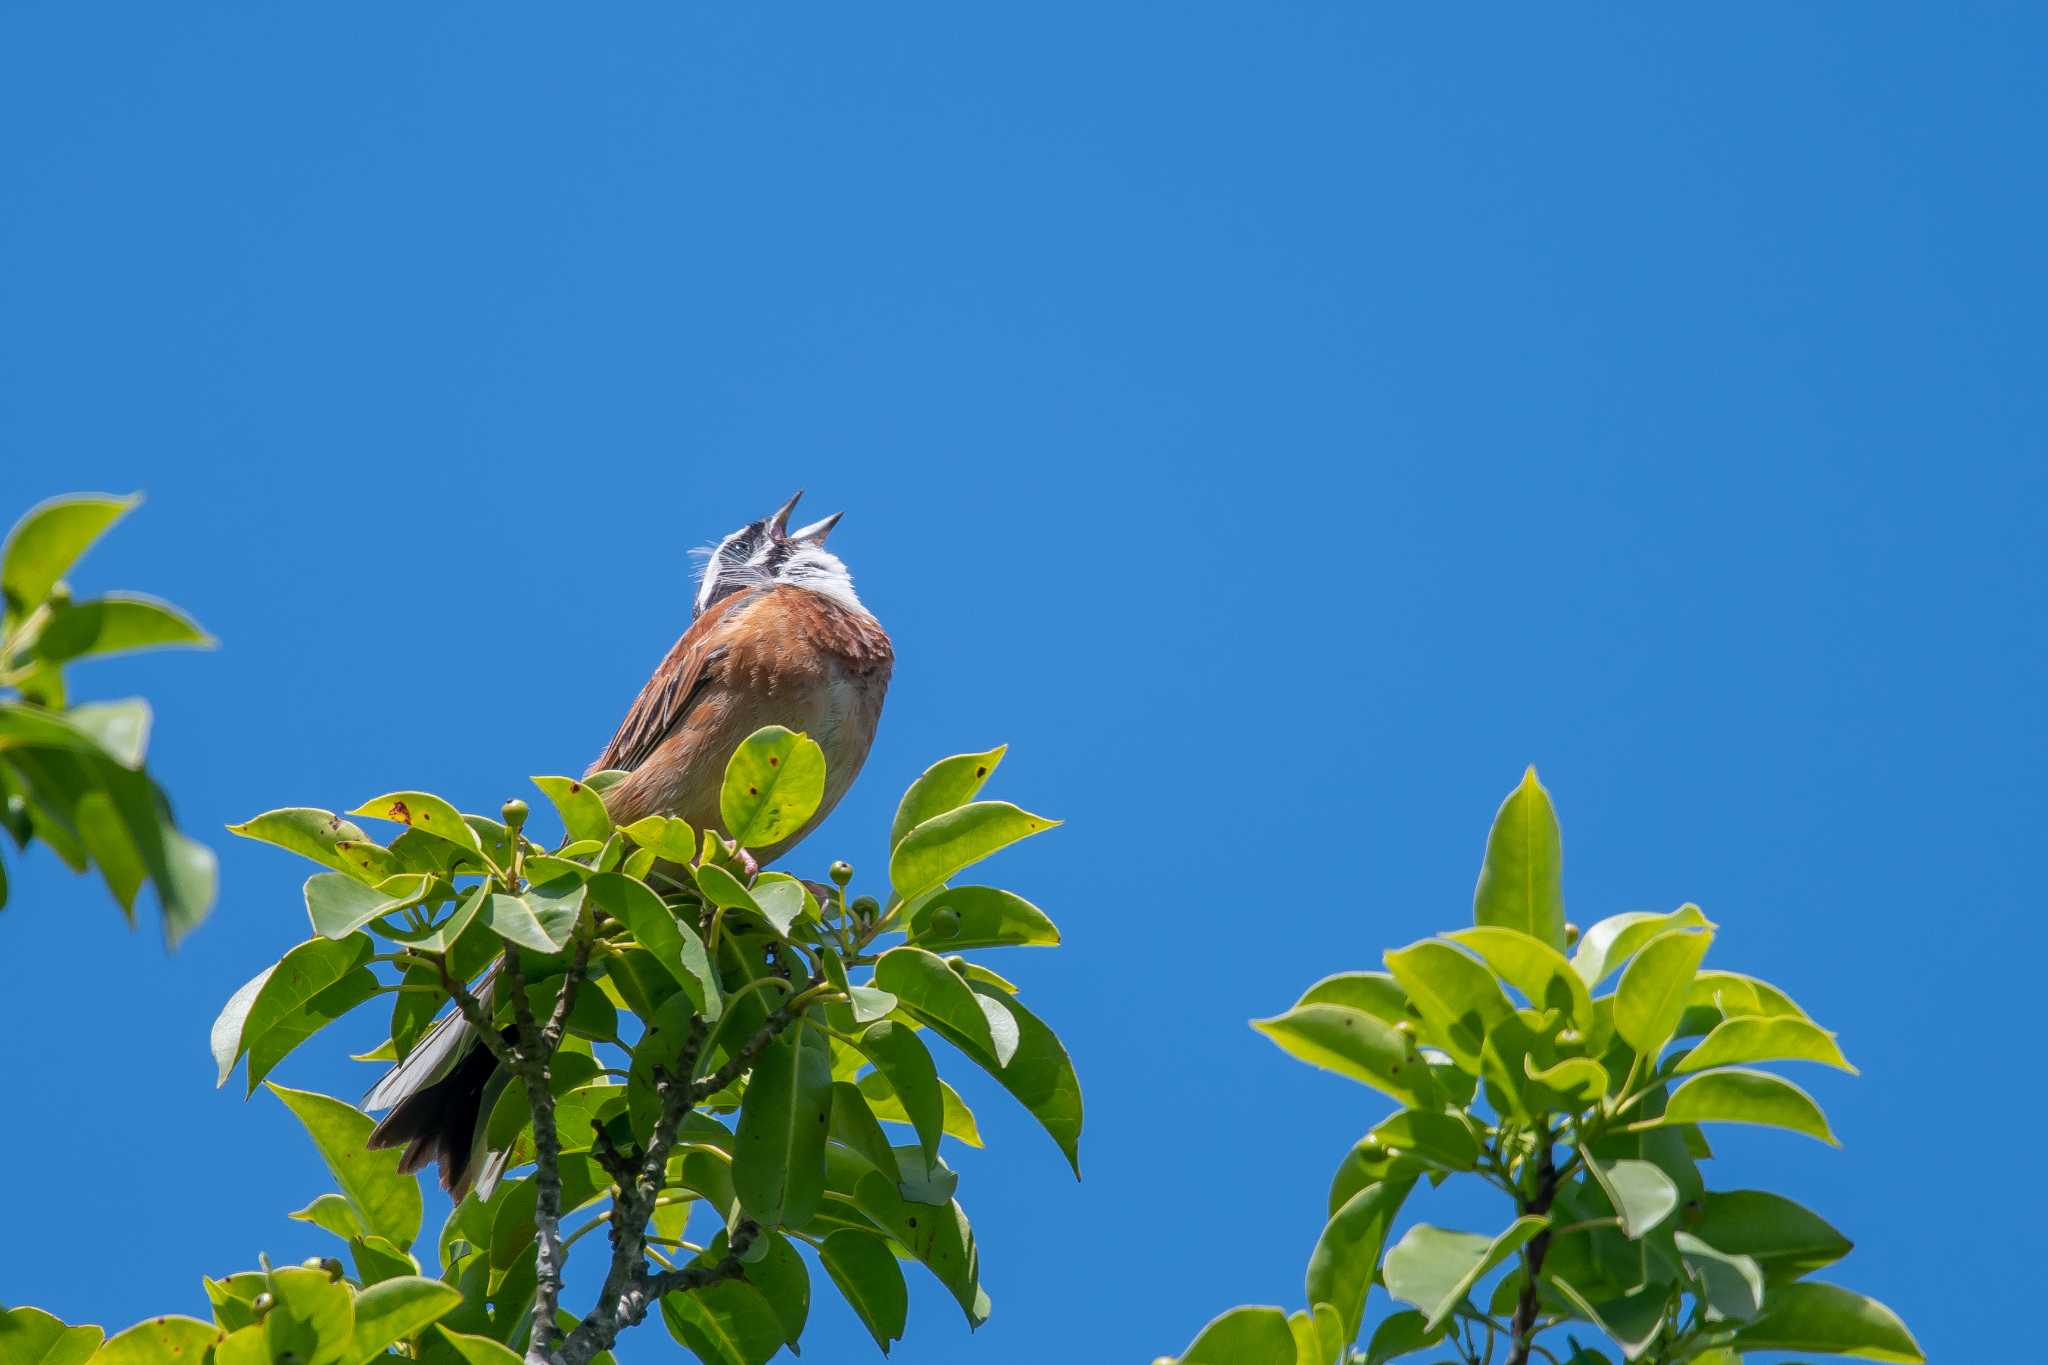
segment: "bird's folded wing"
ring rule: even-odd
[[[638,769],[687,717],[719,675],[726,651],[713,643],[719,624],[749,602],[745,597],[727,608],[700,616],[681,637],[641,691],[615,735],[589,771]]]

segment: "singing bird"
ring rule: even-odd
[[[693,604],[693,621],[647,681],[607,746],[585,775],[615,768],[630,773],[603,793],[610,816],[620,825],[657,813],[681,817],[696,829],[721,829],[719,797],[726,762],[739,743],[762,726],[777,724],[806,733],[824,749],[827,783],[817,811],[807,824],[777,844],[750,851],[763,864],[786,852],[828,814],[859,772],[873,740],[894,661],[890,638],[856,595],[848,568],[824,544],[841,513],[792,531],[786,525],[802,491],[773,513],[726,536],[709,555]],[[509,1079],[458,1013],[443,1018],[362,1100],[365,1110],[391,1108],[369,1137],[370,1149],[404,1146],[399,1169],[410,1173],[438,1161],[441,1183],[457,1201],[479,1181],[486,1193],[504,1168],[506,1152],[488,1152],[481,1122]]]

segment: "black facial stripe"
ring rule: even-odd
[[[772,575],[778,573],[794,552],[795,547],[789,541],[783,540],[770,545],[765,563],[766,570]]]

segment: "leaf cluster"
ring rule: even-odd
[[[1294,1057],[1377,1090],[1401,1107],[1355,1142],[1332,1178],[1326,1226],[1308,1260],[1305,1309],[1237,1308],[1212,1321],[1180,1357],[1181,1365],[1327,1365],[1407,1359],[1524,1365],[1534,1354],[1560,1365],[1612,1365],[1610,1355],[1581,1341],[1604,1338],[1624,1360],[1731,1365],[1749,1351],[1786,1349],[1908,1363],[1924,1359],[1903,1322],[1877,1301],[1806,1277],[1843,1257],[1852,1244],[1819,1216],[1775,1192],[1707,1187],[1708,1124],[1777,1127],[1835,1144],[1823,1111],[1803,1088],[1761,1064],[1803,1061],[1854,1072],[1834,1039],[1776,986],[1702,964],[1717,930],[1696,907],[1615,915],[1579,933],[1565,922],[1555,808],[1531,769],[1498,811],[1476,889],[1472,926],[1385,953],[1383,971],[1347,972],[1316,982],[1285,1012],[1252,1025]],[[1475,1233],[1417,1222],[1392,1235],[1417,1190],[1454,1179],[1490,1184],[1510,1207],[1504,1227]],[[1368,1293],[1377,1284],[1402,1307],[1382,1317],[1359,1350]]]
[[[75,494],[34,507],[0,545],[0,818],[19,851],[39,841],[76,873],[95,867],[130,922],[139,891],[146,882],[158,894],[166,940],[173,944],[205,917],[215,894],[215,860],[210,850],[177,830],[167,799],[144,767],[152,711],[141,698],[69,706],[65,667],[80,659],[164,646],[207,646],[213,642],[194,621],[167,603],[137,594],[117,593],[86,600],[75,599],[63,577],[96,540],[140,499]],[[8,900],[5,861],[0,859],[0,907]]]
[[[438,1277],[418,1260],[420,1194],[391,1151],[365,1151],[372,1121],[342,1101],[272,1086],[305,1124],[342,1187],[294,1214],[343,1240],[353,1269],[259,1271],[208,1284],[216,1320],[185,1327],[186,1360],[234,1364],[289,1337],[305,1365],[359,1362],[392,1353],[432,1362],[601,1359],[618,1333],[655,1311],[678,1342],[706,1362],[757,1364],[800,1342],[818,1268],[885,1350],[906,1331],[906,1263],[925,1266],[976,1325],[989,1314],[976,1243],[944,1144],[981,1145],[976,1116],[940,1074],[939,1057],[955,1053],[994,1076],[1075,1163],[1082,1121],[1079,1085],[1066,1051],[1009,980],[961,951],[1058,944],[1059,932],[1037,906],[999,886],[953,884],[968,866],[1057,823],[979,795],[1003,750],[943,759],[912,784],[895,813],[885,898],[855,894],[851,867],[835,862],[827,884],[758,869],[745,847],[770,845],[810,819],[824,792],[824,755],[807,736],[770,726],[733,753],[721,791],[721,823],[734,839],[661,815],[615,827],[601,795],[621,774],[534,779],[565,831],[552,848],[529,838],[525,802],[507,802],[496,818],[463,811],[427,791],[390,792],[343,813],[301,807],[269,811],[231,829],[319,864],[304,886],[311,936],[236,992],[214,1025],[211,1043],[223,1083],[243,1061],[251,1093],[285,1057],[339,1018],[388,1002],[388,1040],[365,1060],[408,1058],[445,1010],[473,1025],[501,1062],[478,1129],[478,1184],[451,1212],[437,1237]],[[560,1306],[562,1263],[587,1247],[609,1258],[601,1301],[579,1317]],[[381,843],[355,821],[395,827]],[[127,1336],[170,1330],[154,1319]]]

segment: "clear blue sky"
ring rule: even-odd
[[[879,740],[860,784],[800,857],[877,867],[895,795],[934,756],[1010,741],[999,793],[1069,822],[995,866],[1064,925],[1066,948],[1008,962],[1075,1054],[1087,1094],[1084,1181],[992,1086],[964,1080],[992,1147],[958,1157],[996,1315],[973,1340],[936,1286],[917,1280],[903,1362],[1149,1360],[1237,1301],[1296,1303],[1333,1163],[1384,1107],[1371,1093],[1289,1061],[1245,1027],[1318,975],[1462,921],[1492,807],[1532,760],[1561,803],[1572,918],[1697,901],[1724,927],[1711,962],[1779,980],[1842,1038],[1864,1076],[1807,1075],[1846,1144],[1731,1133],[1714,1176],[1796,1192],[1861,1244],[1839,1276],[1902,1310],[1936,1359],[1987,1358],[2013,1342],[1997,1310],[2033,1311],[2038,1182],[1996,1173],[2032,1156],[2044,794],[2044,20],[2031,6],[1775,6],[1689,15],[1505,8],[1416,17],[1356,5],[718,6],[14,4],[0,18],[0,503],[76,488],[145,489],[151,500],[77,575],[81,589],[142,586],[184,603],[224,640],[220,652],[81,668],[80,692],[156,698],[160,773],[223,858],[220,908],[175,957],[41,857],[19,871],[0,937],[7,980],[0,1072],[37,1098],[0,1127],[11,1231],[0,1251],[0,1297],[118,1326],[159,1310],[203,1311],[198,1274],[322,1250],[325,1236],[282,1216],[331,1184],[279,1104],[213,1091],[206,1029],[227,994],[306,932],[293,860],[219,832],[254,811],[424,785],[478,808],[590,758],[688,614],[688,551],[806,486],[901,656]],[[320,1038],[281,1078],[355,1096],[369,1032]],[[868,1358],[851,1315],[821,1292],[812,1360]],[[1497,1209],[1438,1202],[1432,1220],[1489,1228]],[[657,1327],[627,1345],[628,1365],[672,1355]],[[1919,1184],[1948,1141],[1963,1163]]]

